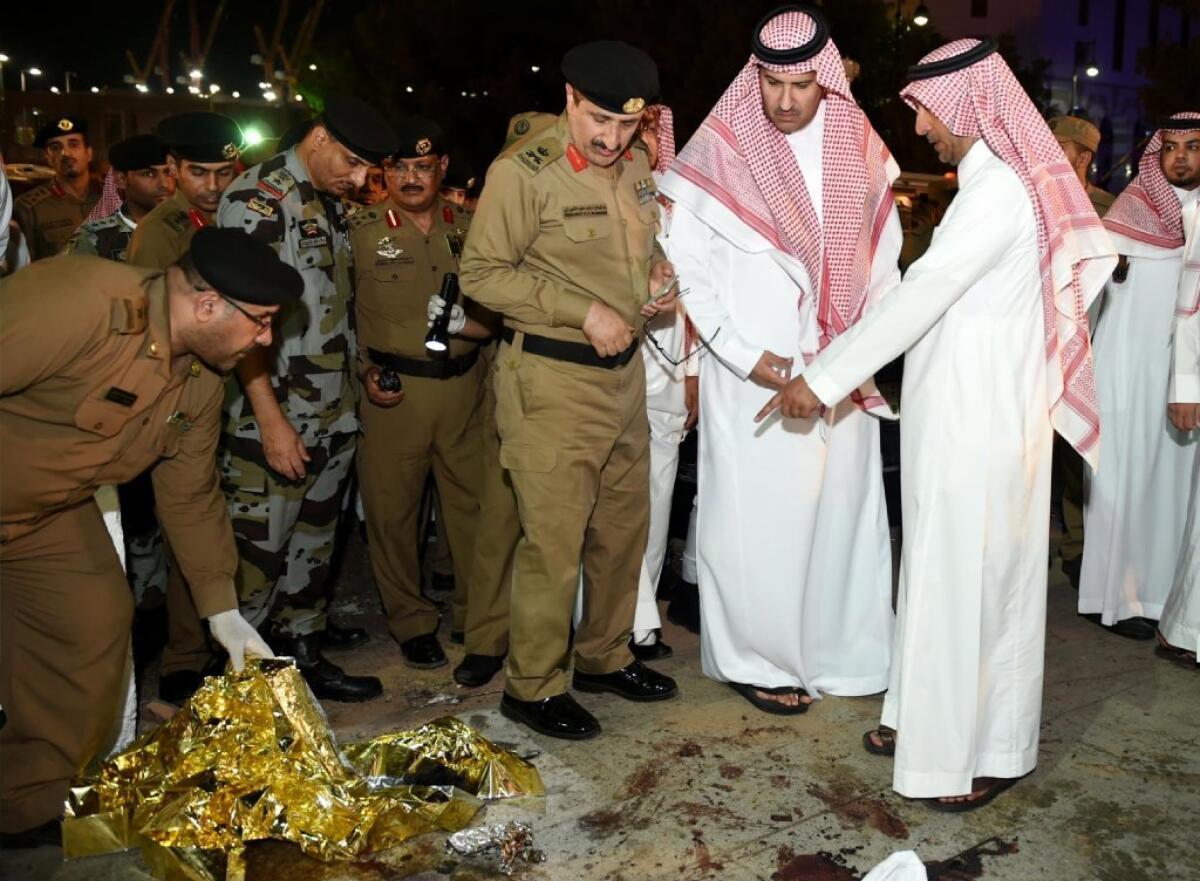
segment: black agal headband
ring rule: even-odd
[[[991,39],[986,39],[964,52],[944,59],[915,65],[909,68],[906,75],[909,82],[941,76],[969,67],[997,51],[997,43]]]
[[[759,21],[752,34],[752,52],[760,61],[774,65],[790,65],[806,61],[816,56],[829,41],[829,27],[824,18],[814,9],[794,5],[790,5],[775,10],[769,13]],[[815,24],[815,33],[809,41],[795,48],[770,48],[762,42],[761,33],[772,20],[781,15],[792,12],[800,13],[809,17]]]

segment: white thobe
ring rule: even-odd
[[[842,400],[826,419],[775,419],[757,426],[752,419],[773,392],[747,379],[764,350],[795,359],[793,373],[803,371],[803,352],[819,348],[815,299],[804,267],[736,220],[717,219],[721,232],[677,201],[671,234],[673,259],[684,288],[689,316],[711,348],[700,367],[701,412],[698,479],[697,570],[702,616],[701,655],[704,672],[714,679],[768,687],[802,687],[810,694],[860,695],[878,692],[886,686],[893,621],[891,605],[891,556],[876,418]],[[822,111],[810,126],[789,137],[814,207],[820,207]],[[903,236],[894,209],[876,250],[871,282],[873,297],[898,283],[897,259]]]
[[[1164,606],[1159,624],[1159,632],[1172,646],[1200,653],[1200,450],[1198,450],[1191,480],[1191,494],[1184,536],[1171,589]],[[1200,403],[1200,311],[1189,316],[1178,318],[1173,335],[1173,368],[1170,403]],[[1188,232],[1184,272],[1191,276],[1185,281],[1193,292],[1200,283],[1200,205],[1193,201],[1185,213],[1185,228]]]
[[[1105,626],[1135,616],[1159,619],[1172,582],[1184,535],[1192,472],[1197,449],[1196,437],[1179,432],[1166,417],[1171,370],[1171,342],[1183,248],[1161,249],[1113,234],[1116,250],[1129,258],[1129,270],[1125,282],[1108,281],[1094,337],[1094,358],[1102,436],[1101,466],[1090,477],[1085,510],[1085,542],[1079,588],[1079,611],[1084,614],[1099,613]]]
[[[894,789],[907,797],[935,797],[969,793],[975,776],[1018,777],[1036,764],[1042,692],[1052,435],[1047,394],[1042,294],[1034,210],[1018,175],[979,140],[958,165],[959,190],[924,255],[908,269],[903,284],[828,347],[809,368],[805,378],[821,401],[834,402],[880,366],[907,350],[901,401],[902,506],[904,535],[895,649],[881,723],[898,729]]]

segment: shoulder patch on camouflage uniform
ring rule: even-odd
[[[527,171],[531,174],[536,174],[562,156],[565,150],[557,138],[549,138],[530,144],[514,153],[513,158]]]
[[[167,214],[163,216],[163,222],[174,231],[182,233],[189,229],[192,225],[191,219],[186,211],[181,210]]]
[[[125,225],[118,212],[114,212],[113,214],[91,221],[86,222],[80,226],[80,230],[96,231],[113,227],[121,227]]]
[[[29,206],[35,205],[45,200],[50,197],[51,191],[48,184],[43,184],[23,194],[15,200],[14,205]]]
[[[382,218],[382,214],[374,208],[360,208],[359,210],[350,215],[346,219],[348,231],[353,232]]]
[[[145,298],[132,299],[124,298],[116,298],[110,301],[110,330],[121,335],[135,334],[144,332],[147,327],[147,302]]]
[[[293,175],[283,166],[272,171],[259,180],[257,184],[258,189],[272,199],[280,199],[296,185],[296,181]]]

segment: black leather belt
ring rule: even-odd
[[[435,379],[450,379],[466,374],[479,358],[479,349],[476,348],[464,355],[442,361],[423,360],[404,357],[368,348],[368,355],[371,361],[378,366],[388,368],[400,374]]]
[[[587,366],[610,369],[623,366],[629,362],[636,353],[638,346],[637,337],[624,351],[612,356],[600,356],[591,345],[553,339],[525,333],[522,345],[522,351],[554,359]],[[502,331],[502,338],[511,344],[517,331],[505,326]]]

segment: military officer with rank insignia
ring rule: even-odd
[[[505,317],[496,380],[500,457],[515,490],[523,533],[514,561],[506,687],[501,712],[549,736],[579,739],[599,733],[599,722],[566,693],[571,620],[581,563],[584,577],[584,611],[574,638],[575,690],[609,691],[635,701],[663,700],[678,693],[674,681],[634,660],[628,646],[648,525],[649,448],[644,368],[636,346],[645,318],[673,297],[674,270],[654,241],[658,210],[652,173],[643,144],[633,144],[643,111],[658,95],[658,69],[646,54],[621,42],[599,41],[574,48],[563,57],[567,110],[552,127],[528,135],[503,152],[489,171],[461,265],[464,293]]]
[[[196,111],[169,116],[160,123],[155,133],[167,148],[167,166],[176,183],[176,192],[143,217],[130,241],[126,259],[132,264],[162,270],[185,254],[196,231],[213,224],[221,195],[234,179],[242,137],[240,129],[232,119],[217,113]],[[159,697],[169,702],[182,703],[198,688],[212,659],[209,644],[178,567],[170,565],[166,590],[167,637],[160,664]],[[153,490],[144,476],[121,489],[123,519],[134,527],[127,531],[127,546],[131,549],[129,570],[136,594],[145,594],[144,582],[168,567],[169,549],[164,547],[153,513]]]
[[[400,148],[384,165],[389,199],[358,211],[349,221],[356,273],[355,302],[364,397],[359,409],[363,432],[358,454],[358,478],[363,498],[373,571],[388,617],[389,628],[409,666],[428,669],[448,662],[437,637],[438,610],[422,593],[418,543],[423,489],[431,470],[441,501],[441,511],[455,566],[456,591],[465,597],[479,508],[482,373],[478,341],[492,336],[473,304],[456,305],[451,316],[449,351],[436,361],[425,348],[431,296],[435,298],[447,273],[455,273],[471,216],[438,194],[448,163],[442,129],[429,119],[409,118],[399,125]],[[466,618],[465,602],[457,603],[456,616]],[[456,620],[451,629],[462,630],[464,620]]]
[[[224,372],[255,347],[271,345],[274,312],[299,298],[302,280],[267,248],[238,231],[208,229],[195,237],[191,252],[163,273],[87,256],[68,255],[33,265],[0,282],[0,343],[5,365],[0,386],[0,566],[4,569],[0,589],[0,701],[8,716],[0,734],[0,842],[5,847],[54,842],[71,779],[109,744],[125,674],[132,602],[123,572],[93,495],[99,486],[123,482],[151,467],[160,517],[201,612],[237,670],[248,652],[270,658],[271,650],[239,613],[234,585],[236,549],[214,462],[220,430]]]
[[[165,145],[153,134],[134,135],[109,149],[109,162],[114,173],[116,187],[124,199],[117,211],[107,217],[86,221],[78,228],[65,247],[63,252],[99,256],[125,263],[130,240],[139,222],[151,211],[175,192],[175,182],[168,165]]]
[[[185,252],[196,230],[214,223],[222,194],[234,179],[242,141],[242,133],[236,122],[224,115],[202,111],[193,111],[169,117],[159,124],[156,134],[168,147],[168,167],[177,184],[176,193],[150,212],[139,225],[130,245],[129,261],[137,265],[164,268]]]
[[[251,621],[265,628],[282,653],[292,656],[318,698],[347,701],[371,700],[382,692],[378,678],[348,675],[324,656],[322,648],[345,648],[367,640],[364,630],[327,629],[327,589],[339,517],[345,500],[358,431],[352,294],[353,262],[340,199],[363,186],[369,168],[395,153],[398,143],[394,131],[377,111],[357,98],[331,96],[322,115],[293,147],[246,171],[223,195],[217,219],[221,226],[242,229],[276,249],[282,260],[298,270],[305,282],[301,303],[280,315],[277,349],[253,354],[239,365],[236,385],[230,383],[221,470],[240,555],[237,581],[241,603]]]
[[[89,169],[93,154],[88,139],[88,128],[86,119],[67,116],[52,120],[39,130],[34,141],[34,146],[43,150],[46,161],[55,173],[52,180],[23,194],[14,203],[13,217],[23,233],[32,261],[58,254],[98,201],[100,194],[100,184],[91,178]]]

